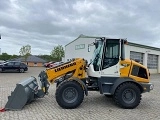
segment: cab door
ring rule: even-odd
[[[119,62],[121,50],[120,47],[121,49],[120,43],[120,39],[107,39],[106,44],[104,48],[104,52],[102,53],[104,53],[102,58],[101,69],[101,76],[118,77],[120,76],[120,67]]]

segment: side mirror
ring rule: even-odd
[[[90,46],[88,44],[88,52],[90,52]]]
[[[88,52],[92,51],[91,50],[90,46],[93,46],[95,44],[93,43],[89,44],[88,45]]]

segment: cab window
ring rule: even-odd
[[[119,46],[119,40],[108,40],[104,51],[105,51],[104,56],[102,69],[103,69],[113,66],[117,64],[119,60],[119,48],[120,44]]]

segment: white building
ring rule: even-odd
[[[149,46],[139,44],[135,43],[128,42],[128,43],[125,48],[125,57],[129,59],[138,60],[144,65],[148,67],[151,73],[160,73],[160,48],[157,48]],[[85,58],[89,63],[92,59],[92,55],[94,50],[94,46],[90,47],[92,51],[88,52],[88,44],[90,44],[94,42],[97,37],[81,35],[78,38],[69,43],[65,46],[65,61],[69,61],[70,59],[79,57],[80,58]]]

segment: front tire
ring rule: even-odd
[[[76,81],[72,80],[73,81],[65,81],[59,84],[56,90],[56,100],[59,105],[63,108],[68,109],[72,109],[78,107],[82,102],[84,98],[84,92],[80,84]]]
[[[129,82],[128,83],[124,83],[119,86],[116,90],[114,96],[115,103],[119,106],[123,108],[130,109],[132,109],[138,106],[141,100],[141,92],[139,88],[136,84]]]
[[[19,72],[22,73],[24,73],[24,69],[22,68],[20,68]]]

